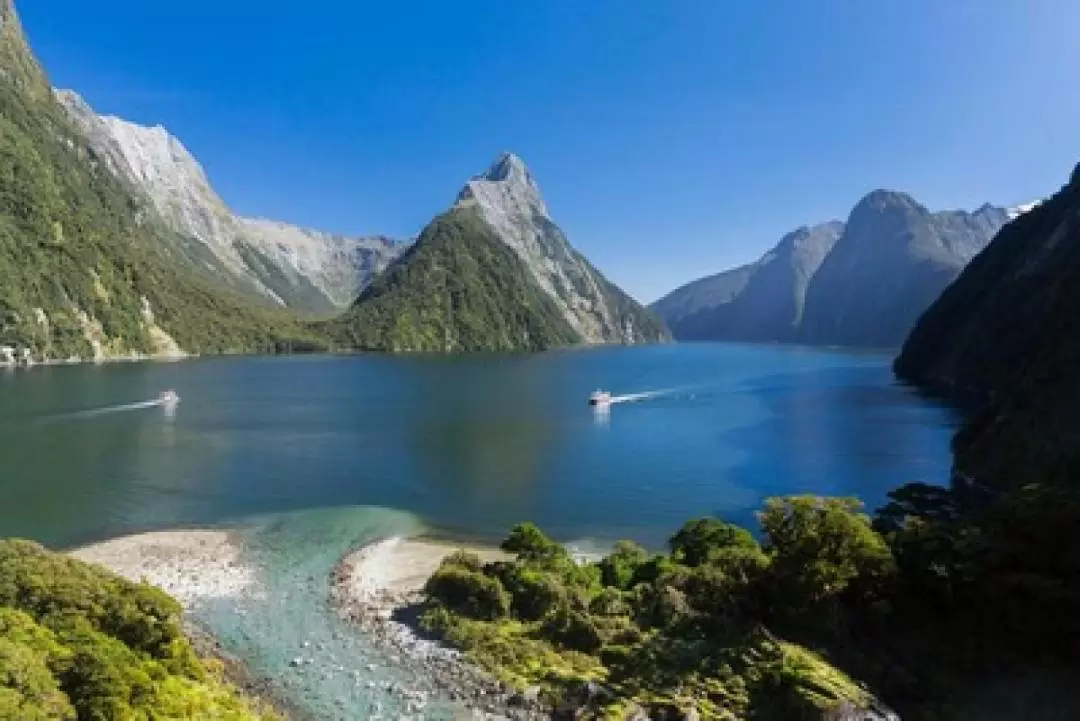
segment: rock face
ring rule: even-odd
[[[639,343],[666,340],[668,335],[661,321],[609,282],[572,247],[549,216],[535,183],[519,158],[506,153],[486,173],[471,180],[460,193],[454,206],[425,229],[415,245],[364,291],[348,314],[330,325],[331,332],[343,345],[376,350],[449,352],[489,350],[537,350],[579,343]]]
[[[181,242],[166,228],[147,199],[111,171],[108,165],[120,159],[95,149],[57,101],[45,75],[30,50],[10,1],[0,4],[0,346],[3,359],[28,363],[43,360],[104,359],[115,357],[265,349],[308,339],[291,320],[249,303],[212,282],[198,265],[180,261]]]
[[[1080,420],[1075,409],[1080,407],[1080,386],[1076,382],[1076,370],[1080,365],[1080,344],[1077,321],[1080,316],[1080,166],[1062,191],[1011,221],[919,319],[894,365],[899,377],[939,393],[972,409],[972,420],[954,441],[956,477],[994,488],[1008,488],[1016,484],[1055,481],[1074,482],[1080,463]]]
[[[1007,220],[1006,209],[985,205],[973,214],[960,211],[932,213],[907,194],[888,191],[874,191],[854,207],[843,234],[820,267],[807,293],[805,318],[799,340],[814,344],[887,347],[899,347],[921,313],[933,302],[973,256],[985,246]]]
[[[679,339],[798,342],[806,344],[881,347],[899,346],[916,319],[994,235],[1015,211],[986,204],[974,212],[957,211],[931,212],[904,193],[880,190],[870,193],[855,206],[846,223],[834,221],[792,232],[756,263],[681,288],[655,304]],[[733,291],[725,301],[723,293],[703,298],[702,286]]]
[[[237,217],[215,192],[200,164],[180,141],[160,126],[146,127],[111,116],[99,116],[80,96],[69,90],[56,90],[56,97],[94,149],[99,161],[111,172],[146,196],[170,229],[190,242],[177,244],[187,257],[229,285],[258,295],[274,303],[310,313],[329,313],[348,306],[371,279],[402,251],[403,245],[381,237],[347,237],[330,235],[277,222]]]
[[[493,228],[499,239],[521,259],[531,277],[559,308],[565,320],[585,343],[635,343],[661,340],[665,335],[662,324],[619,289],[608,281],[579,253],[573,248],[549,214],[538,187],[522,160],[512,153],[503,153],[485,173],[470,180],[459,194],[455,209],[475,208],[481,218]]]
[[[787,235],[757,262],[684,286],[653,305],[668,322],[677,338],[684,340],[700,340],[719,339],[749,341],[776,341],[791,342],[797,340],[803,318],[807,287],[843,231],[843,223],[834,221],[811,227],[803,227]]]

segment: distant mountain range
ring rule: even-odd
[[[99,163],[150,200],[169,229],[193,242],[182,247],[192,262],[219,276],[222,282],[269,301],[307,314],[330,315],[349,306],[370,280],[404,250],[407,245],[381,236],[353,237],[333,235],[269,220],[237,217],[212,188],[201,166],[181,142],[162,127],[146,127],[112,116],[99,116],[80,96],[69,90],[58,90],[55,95],[92,147]]]
[[[534,179],[520,158],[504,152],[487,171],[466,183],[453,206],[425,229],[414,246],[361,294],[352,310],[331,324],[331,333],[348,346],[400,351],[534,350],[576,343],[636,343],[664,341],[670,336],[660,320],[607,280],[572,246],[550,216]]]
[[[986,204],[973,212],[957,211],[931,212],[905,193],[877,190],[858,201],[846,222],[832,221],[792,231],[757,262],[695,281],[675,290],[652,305],[679,340],[733,340],[896,348],[902,342],[918,317],[1009,219],[1033,206],[1009,209]]]

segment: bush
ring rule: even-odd
[[[511,600],[509,594],[498,579],[487,576],[480,572],[472,571],[457,565],[444,563],[428,581],[425,586],[425,593],[432,599],[442,604],[450,610],[474,619],[493,620],[505,617],[509,614]]]
[[[603,585],[625,590],[630,587],[639,568],[648,562],[648,555],[644,549],[630,541],[619,541],[612,553],[600,561],[598,565],[601,572],[601,578]]]
[[[700,518],[687,523],[670,539],[669,543],[675,560],[690,566],[695,566],[708,562],[713,554],[731,548],[756,548],[758,545],[748,530],[711,518]]]
[[[766,550],[771,559],[770,575],[775,588],[775,596],[791,609],[806,609],[840,593],[860,574],[878,576],[888,573],[893,567],[892,553],[881,536],[872,529],[869,517],[859,512],[863,504],[854,499],[826,499],[808,496],[768,499],[765,510],[759,515],[767,540]]]
[[[442,564],[457,566],[473,572],[480,572],[484,571],[484,565],[479,556],[474,553],[461,549],[454,552],[443,560]]]
[[[524,621],[533,621],[541,619],[555,608],[568,602],[568,592],[564,585],[549,574],[525,567],[516,569],[511,578],[509,587],[513,598],[512,607],[515,615]]]
[[[595,623],[584,613],[564,606],[556,611],[545,624],[543,630],[544,636],[571,649],[588,653],[596,652],[602,645],[603,641],[600,632]]]
[[[514,526],[506,540],[500,546],[502,550],[516,555],[519,560],[534,561],[544,560],[559,556],[569,556],[564,548],[550,539],[533,523],[527,522]]]

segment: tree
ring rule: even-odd
[[[602,585],[627,590],[631,585],[638,569],[648,561],[648,554],[641,546],[629,541],[618,541],[613,552],[599,562]]]
[[[734,547],[752,548],[758,546],[751,534],[746,529],[726,523],[714,518],[700,518],[688,522],[670,539],[669,544],[675,559],[689,566],[696,566],[708,561],[712,554],[722,549]]]
[[[519,559],[530,561],[547,559],[561,555],[567,555],[564,548],[550,539],[534,524],[530,522],[526,522],[514,526],[506,540],[500,546],[502,550],[516,555]]]
[[[879,578],[893,570],[893,557],[883,538],[872,529],[869,517],[861,512],[862,503],[855,499],[796,496],[769,499],[759,518],[767,540],[765,549],[770,557],[770,576],[773,586],[773,598],[794,614],[811,609],[820,603],[841,593],[858,577]]]

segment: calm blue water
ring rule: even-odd
[[[562,352],[530,356],[453,358],[309,357],[198,360],[180,363],[62,367],[0,373],[0,536],[24,536],[58,546],[150,528],[225,523],[271,513],[343,506],[378,506],[409,511],[438,526],[472,535],[500,537],[512,523],[531,518],[562,540],[631,538],[657,546],[689,517],[712,513],[749,522],[763,495],[798,492],[858,495],[874,506],[889,488],[910,480],[942,481],[947,475],[953,419],[949,412],[894,384],[884,355],[858,355],[775,346],[675,345]],[[606,420],[595,416],[584,400],[597,387],[619,394],[679,388],[668,395],[617,405]],[[166,388],[176,388],[183,399],[173,419],[156,407],[87,415],[85,411],[144,401]]]
[[[874,507],[900,482],[946,480],[954,419],[948,411],[894,384],[887,357],[774,346],[678,345],[646,348],[609,348],[525,356],[440,358],[336,357],[213,359],[174,363],[41,368],[0,373],[0,537],[21,536],[59,547],[147,529],[215,525],[241,528],[248,560],[270,592],[265,598],[222,599],[199,609],[196,615],[231,649],[298,703],[324,718],[355,718],[403,711],[382,686],[417,681],[326,610],[330,569],[346,551],[379,538],[433,529],[478,538],[498,539],[518,520],[534,520],[559,540],[599,549],[624,536],[658,548],[687,518],[712,514],[750,524],[764,496],[802,492],[858,496]],[[615,405],[607,415],[596,415],[585,400],[598,387],[619,395],[662,390],[657,396]],[[174,415],[141,403],[172,387],[183,398]],[[296,670],[288,661],[317,647],[319,663]],[[451,704],[435,699],[426,717],[451,718]]]

